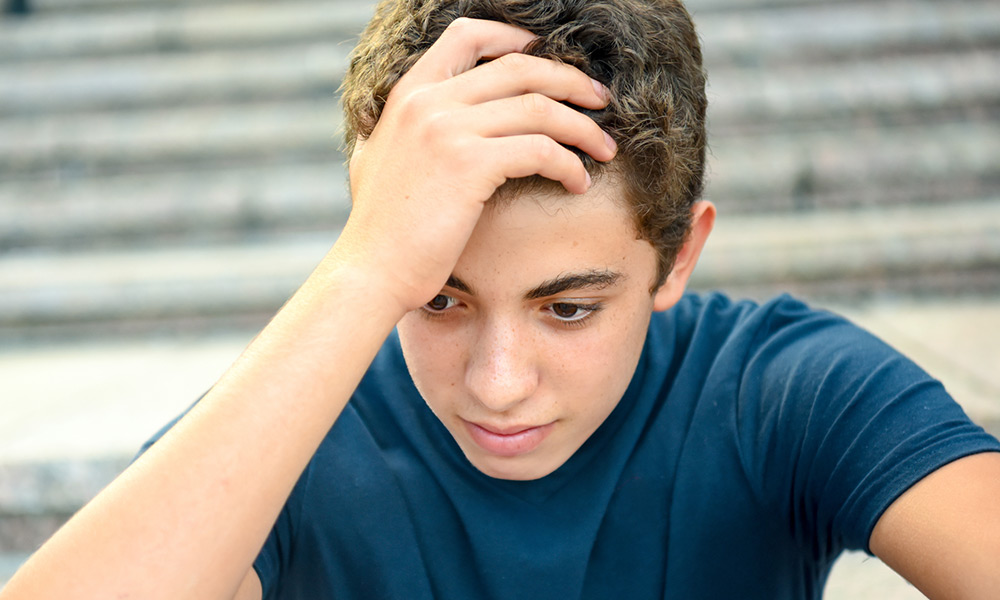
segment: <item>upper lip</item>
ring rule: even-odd
[[[501,426],[494,425],[469,421],[472,424],[494,434],[509,436],[542,426],[543,425],[523,425]]]

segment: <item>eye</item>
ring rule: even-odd
[[[581,304],[566,302],[557,302],[549,305],[549,309],[553,316],[560,321],[568,323],[574,323],[581,322],[601,308],[600,304]]]
[[[451,297],[443,294],[439,294],[424,306],[425,310],[434,313],[442,312],[456,305],[457,301]]]

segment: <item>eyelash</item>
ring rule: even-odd
[[[424,311],[432,315],[439,315],[449,309],[454,307],[458,302],[455,298],[443,294],[439,294],[429,302],[423,306]],[[431,304],[440,298],[444,298],[449,301],[449,305],[442,309],[437,309],[431,308]]]
[[[548,310],[559,323],[568,327],[582,327],[598,312],[604,307],[601,303],[594,303],[588,304],[562,301],[564,302],[554,302],[547,305]],[[555,314],[554,309],[556,305],[571,308],[576,311],[583,311],[587,312],[583,316],[569,319],[560,317]]]
[[[564,301],[548,303],[545,307],[554,320],[564,327],[582,327],[598,312],[603,308],[603,303],[583,303]],[[425,317],[433,319],[444,317],[445,313],[456,306],[459,302],[454,298],[444,294],[440,294],[422,307],[422,312]],[[576,311],[585,311],[585,315],[575,318],[565,318],[555,315],[554,306],[559,306]],[[432,308],[430,304],[440,298],[447,298],[446,307],[441,309]]]

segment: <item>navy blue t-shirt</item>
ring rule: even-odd
[[[783,297],[766,304],[734,303],[720,295],[687,296],[670,311],[653,315],[642,357],[626,394],[607,420],[574,456],[552,474],[536,481],[499,481],[476,471],[422,400],[409,377],[395,335],[387,340],[353,397],[300,478],[255,564],[266,598],[466,600],[725,598],[819,598],[831,565],[843,549],[865,549],[878,516],[908,487],[943,464],[976,452],[1000,450],[1000,444],[968,419],[939,383],[887,345],[840,318]]]

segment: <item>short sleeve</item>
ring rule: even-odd
[[[294,538],[294,531],[296,504],[292,502],[286,502],[279,515],[253,565],[261,583],[263,600],[269,600],[278,597],[278,592],[281,588],[280,584],[291,550]]]
[[[844,548],[869,550],[868,541],[878,519],[888,506],[909,487],[941,466],[969,454],[1000,449],[998,441],[974,424],[940,384],[908,359],[864,330],[833,314],[814,311],[788,298],[774,305],[748,357],[740,384],[738,407],[738,434],[743,463],[762,500],[787,513],[794,537],[821,552]]]

